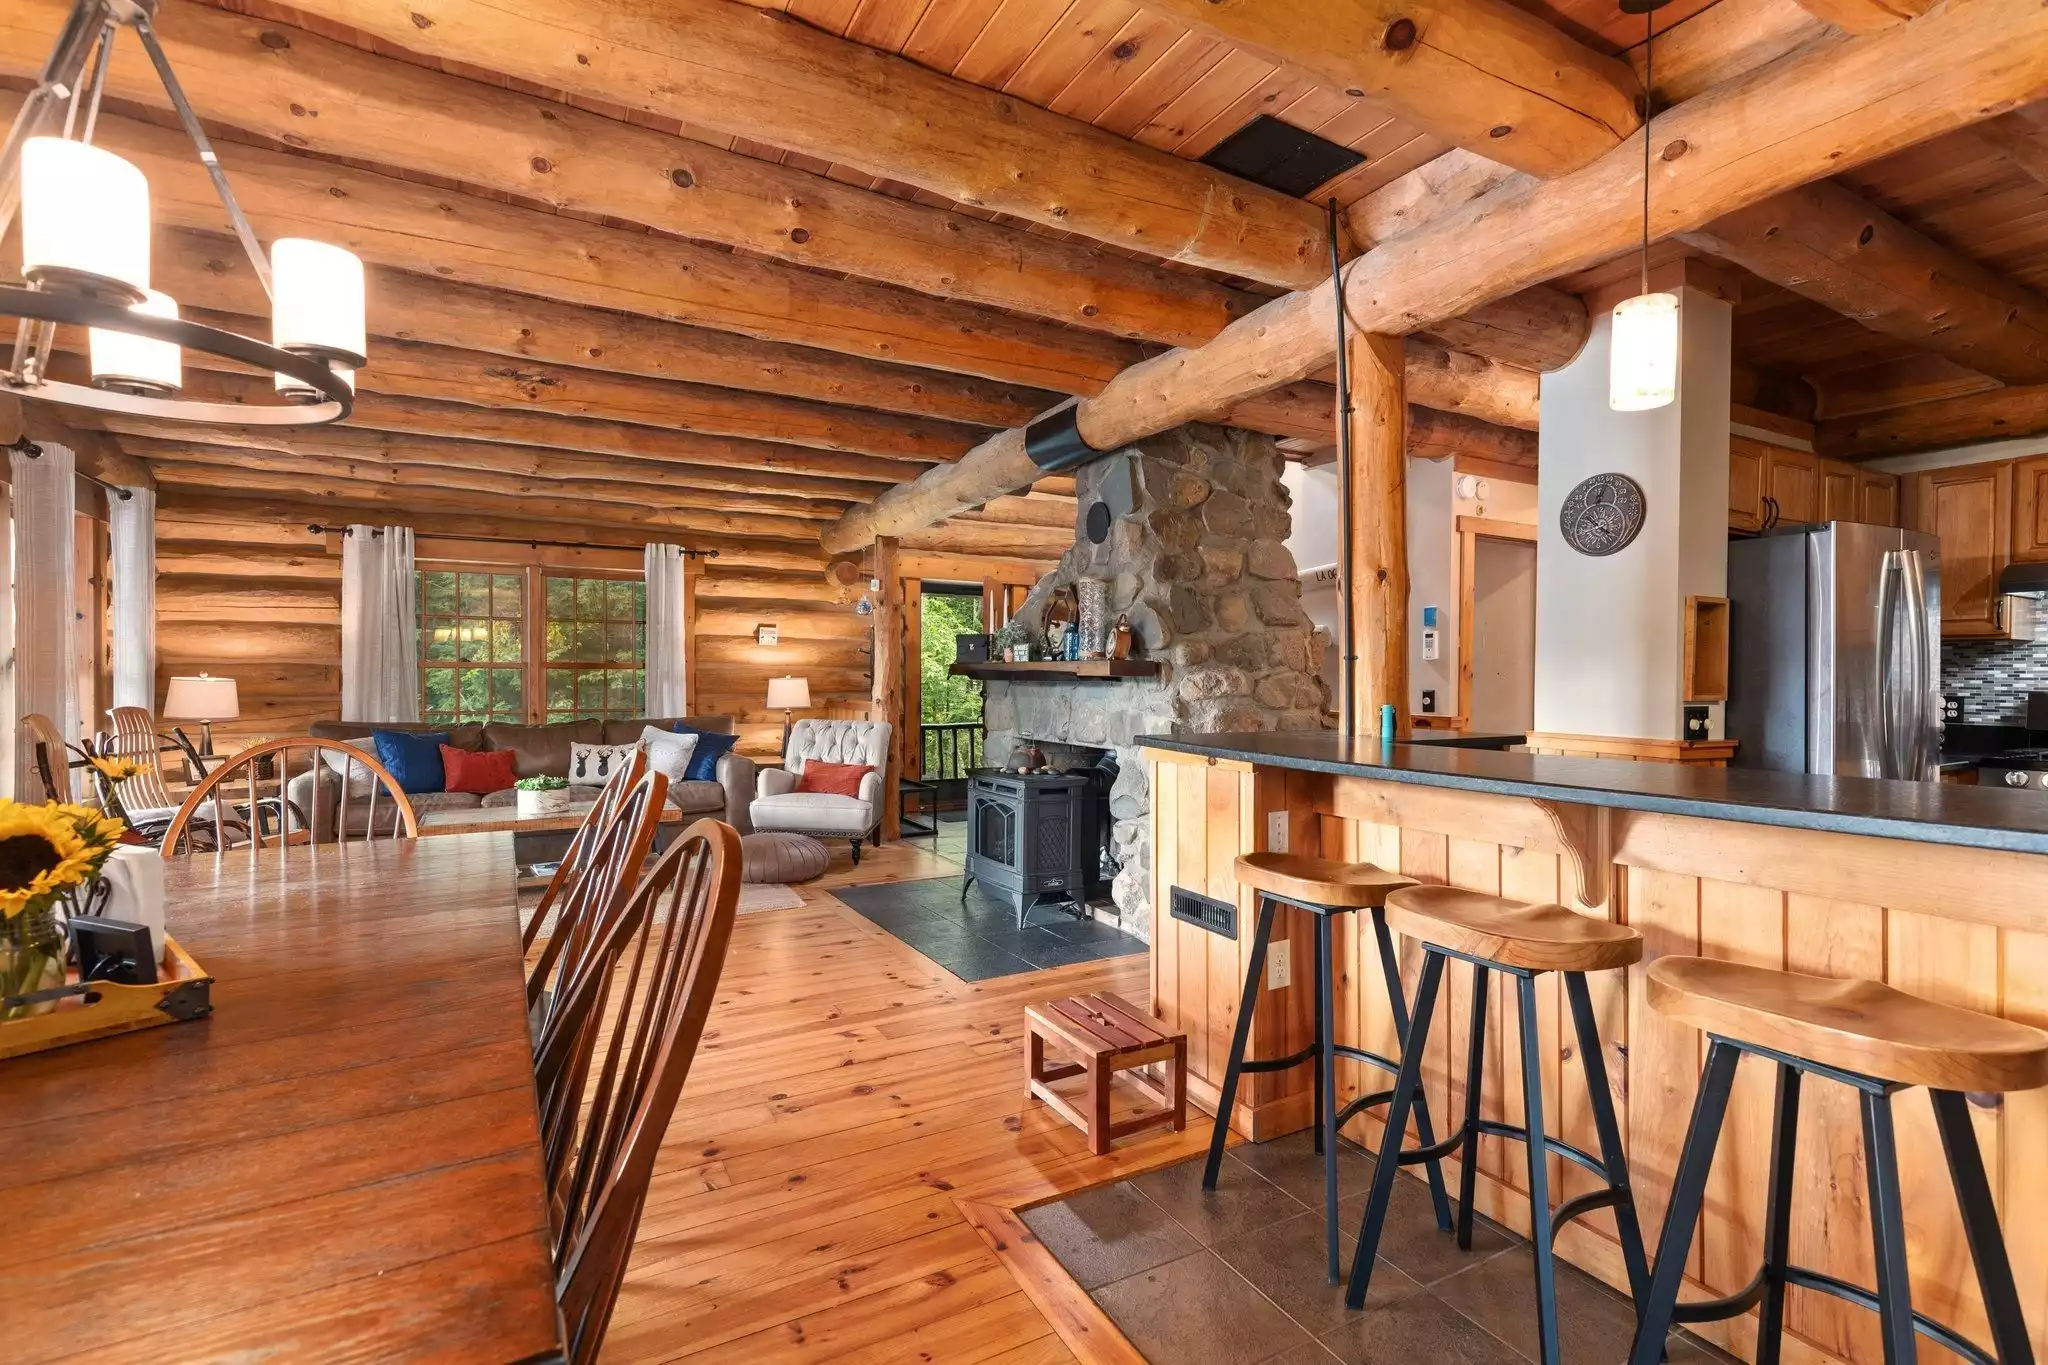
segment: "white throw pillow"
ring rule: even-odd
[[[681,782],[691,762],[697,742],[697,735],[666,730],[653,726],[646,726],[638,744],[646,753],[650,770],[663,773],[672,785]]]
[[[567,779],[572,786],[603,786],[616,773],[628,767],[638,746],[633,744],[617,745],[587,744],[573,741]]]

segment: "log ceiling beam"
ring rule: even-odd
[[[1648,135],[1654,152],[1651,235],[1660,238],[1691,230],[1783,191],[1926,140],[2048,93],[2048,11],[2036,0],[1951,0],[1913,24],[1809,48],[1657,116]],[[1626,249],[1640,231],[1642,161],[1637,147],[1622,145],[1581,170],[1551,180],[1511,182],[1373,250],[1344,267],[1351,322],[1361,333],[1413,333],[1479,303],[1597,262]],[[1277,299],[1201,346],[1145,361],[1078,405],[1079,433],[1095,449],[1111,450],[1186,421],[1206,418],[1254,393],[1299,380],[1331,363],[1334,300],[1328,285]],[[855,549],[879,534],[898,534],[1027,482],[1035,470],[1018,429],[991,436],[961,461],[936,468],[841,518],[822,539],[830,553]]]
[[[1395,7],[1378,0],[1147,0],[1148,5],[1280,64],[1300,68],[1356,99],[1379,99],[1430,133],[1516,168],[1545,177],[1589,164],[1640,126],[1636,106],[1639,84],[1626,62],[1591,51],[1545,19],[1501,0],[1407,0]]]
[[[950,200],[1152,255],[1288,288],[1309,286],[1328,272],[1325,218],[1317,207],[912,62],[730,0],[666,0],[656,7],[627,0],[524,0],[515,16],[491,0],[320,0],[318,15],[424,56],[465,63],[554,90],[741,137],[923,188]]]
[[[1654,73],[1659,108],[1680,103],[1808,45],[1838,40],[1843,34],[1795,0],[1717,0],[1713,4],[1668,28],[1659,28],[1654,47]],[[1627,55],[1640,81],[1645,72],[1645,46],[1638,42]]]
[[[1800,4],[1816,17],[1850,34],[1868,34],[1906,23],[1926,13],[1937,0],[1799,0]]]
[[[1977,125],[1973,130],[1974,135],[1998,154],[2004,156],[2037,182],[2048,186],[2048,110],[2036,106],[2012,112]]]
[[[1925,402],[1865,415],[1826,420],[1816,426],[1815,447],[1822,454],[1839,459],[1860,460],[1973,443],[2048,433],[2048,385],[2002,388]]]

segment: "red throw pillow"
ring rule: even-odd
[[[460,749],[444,744],[439,746],[445,774],[444,791],[487,795],[513,788],[516,781],[515,764],[518,752],[510,749],[483,752]]]
[[[805,764],[796,787],[796,792],[832,794],[858,798],[861,780],[875,769],[870,765],[837,764],[814,761]]]

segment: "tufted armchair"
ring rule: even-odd
[[[804,719],[794,724],[785,747],[783,768],[762,768],[750,814],[756,830],[779,830],[850,839],[854,863],[859,862],[862,840],[874,833],[881,819],[892,728],[887,722]],[[795,790],[807,762],[865,765],[874,770],[863,777],[857,797]]]

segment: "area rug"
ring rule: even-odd
[[[738,914],[748,914],[775,910],[801,908],[805,903],[801,895],[788,885],[769,883],[750,883],[741,885],[738,903]]]

